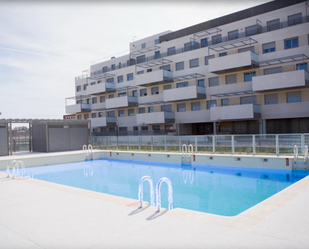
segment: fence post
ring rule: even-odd
[[[181,152],[181,140],[179,135],[179,152]]]
[[[139,135],[138,141],[139,151],[141,151],[141,137]]]
[[[213,146],[213,153],[215,153],[215,135],[213,135],[213,140],[212,138]]]
[[[118,144],[118,135],[116,138],[116,149],[118,150],[119,149]]]
[[[107,138],[107,144],[106,142],[107,146],[107,151],[109,148],[109,135]]]
[[[153,151],[153,137],[151,137],[151,151]]]
[[[199,152],[198,151],[197,137],[195,135],[195,153]]]
[[[255,142],[255,135],[252,135],[252,147],[253,155],[257,154],[256,153]]]
[[[280,136],[276,135],[276,154],[278,157],[279,153],[279,137]]]
[[[235,152],[234,143],[234,135],[231,135],[231,142],[232,150],[232,154],[236,153]]]
[[[301,154],[304,155],[305,153],[305,143],[304,134],[301,134]]]
[[[164,144],[165,142],[164,149],[165,153],[167,150],[167,137],[165,135],[164,140]]]
[[[129,151],[129,135],[127,138],[127,151]]]

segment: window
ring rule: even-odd
[[[205,87],[205,80],[203,79],[199,79],[198,82],[198,86],[203,87]]]
[[[265,101],[265,105],[274,104],[278,104],[278,94],[276,93],[274,94],[266,94],[264,95]]]
[[[172,112],[172,105],[170,104],[168,105],[161,105],[161,111],[164,112],[162,111],[167,112]]]
[[[76,104],[82,104],[82,100],[78,100],[77,99]]]
[[[108,78],[107,81],[107,83],[114,83],[114,78]]]
[[[81,91],[81,86],[80,85],[76,87],[76,91],[79,92]]]
[[[267,24],[267,31],[271,31],[275,30],[280,29],[280,21],[279,19],[275,19],[275,20],[268,21]]]
[[[223,99],[221,99],[221,106],[229,106],[229,99],[227,98]]]
[[[194,59],[190,60],[190,68],[198,67],[199,65],[199,59],[197,58],[198,59]]]
[[[253,46],[244,48],[238,50],[238,53],[240,53],[248,51],[254,52],[254,47]]]
[[[91,118],[96,118],[97,117],[97,113],[91,113]]]
[[[146,43],[142,43],[141,45],[141,49],[147,48],[146,47]]]
[[[127,131],[127,127],[119,127],[119,131]]]
[[[136,131],[138,131],[138,126],[133,126],[133,130]]]
[[[150,72],[152,72],[152,69],[147,69],[147,73]]]
[[[201,47],[207,47],[208,45],[208,38],[203,38],[205,39],[201,39]]]
[[[145,113],[145,107],[141,107],[140,109],[139,107],[139,114],[141,114]]]
[[[115,70],[116,68],[115,64],[112,64],[111,66],[111,70]]]
[[[138,95],[137,90],[133,90],[132,93],[133,98],[134,97],[138,97]]]
[[[255,77],[256,76],[256,72],[247,72],[249,73],[244,73],[244,80],[245,82],[252,81],[252,77]]]
[[[219,53],[219,57],[222,57],[227,56],[227,52],[222,52],[224,53]]]
[[[131,74],[127,74],[127,81],[129,81],[133,80],[133,73],[129,73]]]
[[[117,77],[117,81],[118,83],[122,83],[123,81],[123,75]]]
[[[177,112],[185,112],[186,111],[186,107],[185,103],[181,103],[183,104],[177,104]]]
[[[136,58],[137,62],[137,63],[141,63],[146,61],[146,56],[144,55],[140,56],[139,56]]]
[[[154,59],[157,59],[161,57],[160,55],[160,51],[155,51],[154,57],[156,58]]]
[[[209,87],[218,86],[219,86],[219,77],[211,77],[213,78],[209,78]]]
[[[176,86],[176,88],[179,88],[188,87],[188,82],[180,82],[182,83],[177,83]]]
[[[216,55],[209,55],[211,56],[206,56],[205,59],[205,65],[208,65],[209,64],[209,60],[216,57],[214,56]]]
[[[298,37],[293,38],[287,39],[284,41],[285,49],[289,49],[298,47],[299,45],[298,41]]]
[[[111,95],[108,95],[109,100],[110,99],[114,98],[114,94],[109,94]]]
[[[147,89],[141,89],[140,92],[140,96],[147,96]]]
[[[107,117],[115,117],[115,111],[107,111]]]
[[[103,82],[100,80],[96,82],[98,83],[96,84],[99,84]]]
[[[97,102],[97,97],[93,98],[92,99],[92,104],[96,104]]]
[[[154,95],[160,94],[159,93],[159,87],[152,87],[151,90],[151,94]]]
[[[216,101],[217,100],[208,100],[207,103],[207,109],[210,109],[212,107],[216,107],[217,106]]]
[[[296,25],[302,23],[302,13],[299,13],[294,15],[288,16],[288,26]]]
[[[139,72],[138,70],[137,75],[144,74],[144,70],[140,71]]]
[[[118,67],[120,69],[122,67],[121,62],[119,62]]]
[[[80,120],[81,120],[82,116],[81,115],[77,115],[77,119]]]
[[[84,114],[84,118],[85,120],[89,118],[89,114]]]
[[[155,39],[154,44],[155,42],[155,45],[159,44],[159,39]]]
[[[238,30],[236,30],[228,32],[228,40],[231,41],[229,40],[234,40],[239,38],[239,34]]]
[[[264,75],[274,74],[277,73],[281,73],[282,71],[282,67],[276,67],[274,68],[264,69]]]
[[[246,97],[241,97],[240,99],[240,103],[241,105],[248,104],[256,104],[257,102],[256,96],[248,96]]]
[[[126,96],[126,92],[121,92],[123,93],[118,93],[118,97],[125,97]]]
[[[101,103],[105,102],[105,96],[100,96],[100,103]]]
[[[184,44],[184,51],[190,51],[191,49],[191,42]]]
[[[87,88],[88,84],[84,84],[83,86],[83,90],[87,90]]]
[[[307,63],[300,63],[302,64],[297,64],[296,67],[297,70],[303,70],[308,71],[308,68]]]
[[[194,111],[201,110],[200,102],[192,102],[191,105],[191,110]]]
[[[262,45],[263,49],[263,53],[265,54],[266,53],[275,52],[276,50],[275,42],[269,42],[271,43],[267,43]]]
[[[299,91],[295,91],[293,92],[287,92],[287,103],[300,102],[301,102],[301,92]]]
[[[165,130],[168,131],[173,131],[173,125],[165,125]]]
[[[167,49],[167,53],[168,57],[170,55],[176,54],[176,52],[175,47],[172,47]]]
[[[91,82],[90,85],[95,85],[96,82]]]
[[[148,109],[148,113],[153,113],[154,111],[154,107],[153,106],[149,106]]]
[[[214,45],[222,42],[222,38],[220,33],[219,35],[212,36],[212,45]]]
[[[245,28],[245,32],[246,36],[250,36],[258,34],[258,26],[256,25],[252,25],[254,26],[247,27]]]
[[[128,112],[129,117],[130,116],[134,116],[135,115],[134,110],[135,109],[129,109]]]
[[[90,98],[85,101],[87,102],[85,103],[90,104]]]
[[[163,86],[164,90],[167,90],[172,88],[171,85],[172,84],[167,84],[169,85],[165,85]]]
[[[107,72],[108,70],[107,66],[106,66],[104,67],[103,67],[102,71],[103,69],[103,73]]]
[[[103,112],[99,112],[98,115],[98,117],[103,117]]]
[[[160,69],[167,71],[171,71],[170,65],[163,65],[165,66],[161,66]]]
[[[141,126],[141,130],[148,130],[148,126]]]
[[[125,115],[124,114],[124,110],[118,110],[118,116],[120,117],[124,117]]]
[[[157,131],[161,130],[160,129],[160,125],[153,125],[152,128],[152,130]]]
[[[183,70],[184,68],[184,62],[180,62],[176,63],[176,71]]]
[[[226,75],[226,84],[232,84],[237,83],[237,74],[229,74],[231,75]]]

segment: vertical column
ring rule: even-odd
[[[217,133],[217,131],[216,122],[213,122],[213,134],[216,135]]]
[[[278,157],[279,153],[279,137],[280,136],[276,135],[276,154]]]
[[[165,135],[164,140],[164,150],[166,153],[167,149],[167,137]]]
[[[215,140],[216,136],[214,135],[212,136],[213,148],[213,153],[215,153]]]
[[[179,135],[179,152],[181,152],[181,137]]]
[[[138,142],[139,152],[141,149],[141,137],[139,135]]]
[[[129,151],[129,135],[127,138],[127,151]]]
[[[195,153],[199,152],[198,151],[197,137],[195,135]]]
[[[252,147],[253,155],[257,154],[256,153],[255,140],[255,135],[252,135]]]
[[[265,119],[261,119],[260,122],[259,129],[259,133],[262,134],[266,134],[266,120]]]
[[[118,136],[116,138],[116,149],[118,150],[119,147]]]
[[[301,152],[303,156],[305,153],[305,141],[304,134],[301,134]]]
[[[151,151],[153,151],[153,137],[151,137]]]
[[[235,152],[234,143],[234,135],[231,135],[231,142],[232,150],[232,154],[236,153]]]

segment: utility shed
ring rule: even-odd
[[[0,120],[0,156],[8,155],[12,155],[13,150],[14,138],[12,135],[12,123],[29,123],[29,151],[36,152],[56,152],[65,151],[82,150],[83,145],[89,145],[91,136],[90,138],[91,125],[90,121],[84,120],[60,120],[40,119],[11,119],[7,120]]]

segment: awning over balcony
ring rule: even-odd
[[[137,64],[136,66],[139,67],[146,68],[150,68],[156,66],[160,66],[171,63],[172,61],[167,59],[161,58],[159,59],[152,60],[144,63]]]
[[[259,66],[262,67],[266,66],[275,65],[279,64],[292,62],[296,61],[300,61],[304,60],[309,59],[305,54],[299,54],[295,55],[287,56],[284,57],[272,59],[259,62]]]
[[[156,50],[160,48],[159,46],[150,46],[152,47],[145,48],[135,51],[131,52],[130,54],[134,56],[137,56],[144,53],[151,51]]]
[[[194,36],[201,37],[212,34],[218,33],[222,31],[221,29],[217,28],[213,28],[211,29],[205,30],[194,34]]]
[[[214,97],[220,97],[218,98],[224,97],[235,96],[244,95],[253,94],[253,91],[240,91],[238,92],[229,92],[227,93],[213,94],[209,96]]]
[[[226,50],[232,49],[249,45],[250,47],[253,43],[254,44],[258,42],[250,37],[245,37],[243,38],[237,39],[221,43],[209,46],[208,48],[217,52],[225,51]]]
[[[196,79],[199,78],[205,77],[205,75],[197,73],[194,73],[185,75],[177,76],[173,78],[174,82],[186,80],[188,80],[196,78]]]
[[[87,77],[87,79],[94,79],[96,80],[106,78],[114,77],[116,75],[109,73],[103,73],[93,74],[96,72],[91,73],[91,76]]]

